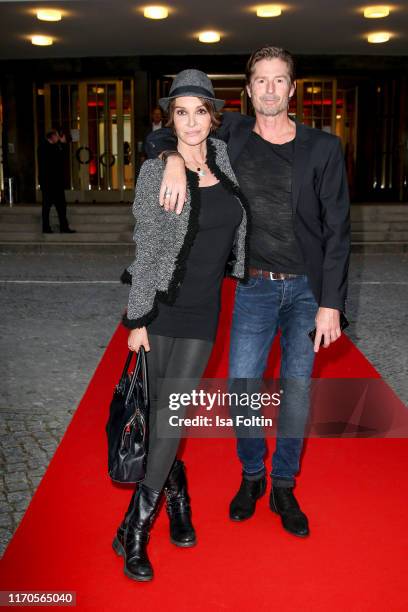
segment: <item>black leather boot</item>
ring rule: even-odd
[[[293,493],[293,487],[272,487],[270,498],[270,507],[272,511],[280,515],[283,527],[291,534],[301,537],[305,537],[309,535],[308,520],[306,516],[301,510],[297,501]]]
[[[147,547],[151,527],[159,505],[161,491],[156,491],[142,484],[137,490],[133,502],[133,508],[128,518],[122,545],[119,536],[114,540],[114,547],[117,552],[125,557],[124,573],[130,578],[140,581],[150,581],[153,577],[153,569],[147,554]],[[116,539],[119,541],[118,551],[115,546]]]
[[[112,543],[112,547],[117,554],[124,557],[125,556],[124,543],[126,529],[129,519],[134,507],[134,502],[137,491],[137,487],[132,496],[129,504],[128,509],[122,522],[118,528],[116,534]]]
[[[262,475],[262,478],[255,480],[248,480],[243,476],[239,490],[231,502],[229,514],[231,520],[236,521],[242,521],[248,519],[254,514],[257,500],[264,495],[266,488],[266,477]]]
[[[166,508],[170,523],[170,538],[172,543],[181,547],[190,547],[196,545],[196,534],[191,519],[191,515],[190,500],[187,489],[187,482],[184,464],[181,460],[176,460],[173,465],[165,485]]]

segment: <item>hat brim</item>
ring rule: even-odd
[[[225,104],[225,100],[218,99],[205,96],[201,96],[196,93],[190,93],[186,92],[181,95],[166,97],[158,99],[158,103],[163,110],[167,112],[171,100],[175,99],[179,97],[192,97],[203,98],[213,103],[217,112],[221,110]]]

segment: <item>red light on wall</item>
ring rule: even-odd
[[[312,101],[313,100],[304,99],[303,102],[303,106],[321,106],[319,105],[328,106],[332,106],[333,102],[332,99],[326,99],[320,100],[316,99]],[[336,106],[342,107],[345,101],[341,99],[337,99],[339,100],[336,100]]]

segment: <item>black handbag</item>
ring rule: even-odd
[[[138,353],[133,374],[128,372],[134,353],[130,350],[119,382],[116,386],[110,406],[110,412],[108,421],[106,425],[106,430],[108,441],[108,473],[112,480],[122,483],[136,483],[143,479],[145,474],[148,445],[148,426],[149,404],[146,356],[142,346]]]

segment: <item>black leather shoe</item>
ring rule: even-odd
[[[173,544],[182,547],[190,547],[196,545],[196,534],[192,524],[191,515],[190,500],[187,488],[187,482],[184,465],[181,460],[176,460],[174,463],[169,475],[164,489],[166,500],[166,508],[170,523],[170,539]]]
[[[76,231],[76,230],[70,228],[66,228],[64,229],[60,229],[60,233],[72,234],[77,232]]]
[[[116,537],[113,544],[115,549],[120,554],[124,554],[125,560],[124,571],[125,575],[132,579],[140,581],[150,581],[153,577],[153,569],[147,553],[147,545],[149,540],[150,530],[158,508],[161,495],[161,491],[156,491],[142,484],[138,488],[133,500],[133,508],[130,514],[124,535],[123,546],[118,546],[118,551],[115,546]],[[119,545],[120,541],[118,537]]]
[[[231,502],[229,513],[230,519],[234,521],[242,521],[248,519],[254,514],[257,500],[264,495],[266,488],[266,478],[264,475],[261,479],[255,480],[249,480],[244,477],[242,479],[240,487],[237,493]]]
[[[294,535],[301,537],[305,537],[309,535],[308,520],[306,516],[301,510],[297,501],[293,493],[293,488],[277,487],[272,487],[269,504],[272,511],[280,515],[282,524],[285,530]]]

